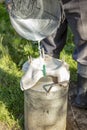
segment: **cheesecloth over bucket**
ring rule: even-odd
[[[11,22],[14,28],[17,32],[19,34],[26,39],[35,41],[40,40],[41,40],[46,37],[52,34],[57,28],[60,24],[61,20],[61,5],[60,0],[6,0],[7,5],[10,17]]]
[[[68,64],[67,63],[57,59],[49,56],[47,55],[46,54],[45,59],[41,57],[36,58],[29,62],[30,61],[25,62],[22,68],[22,70],[23,70],[25,74],[23,75],[21,79],[20,84],[22,90],[26,90],[32,88],[40,79],[44,77],[43,70],[44,69],[43,66],[45,66],[46,70],[46,77],[50,76],[55,77],[56,77],[58,83],[65,86],[68,84],[66,83],[70,81],[69,80],[70,76]]]

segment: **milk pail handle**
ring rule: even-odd
[[[43,85],[43,89],[48,93],[49,93],[54,84],[55,83],[53,83],[49,84]]]

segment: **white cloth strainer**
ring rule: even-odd
[[[22,90],[26,90],[32,87],[43,77],[44,77],[43,70],[43,65],[45,65],[46,71],[46,76],[51,76],[56,77],[59,84],[64,85],[65,82],[69,82],[70,75],[69,70],[69,68],[67,64],[65,64],[67,63],[60,60],[54,58],[47,55],[46,55],[44,60],[42,57],[37,57],[39,58],[33,59],[29,64],[29,61],[25,62],[25,64],[24,64],[22,69],[25,73],[23,77],[22,78],[20,83],[21,87]]]

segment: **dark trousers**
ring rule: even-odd
[[[67,30],[67,26],[69,25],[71,29],[73,34],[74,34],[74,38],[75,48],[73,55],[74,61],[75,59],[78,63],[78,73],[86,73],[86,78],[87,76],[87,0],[62,0],[63,4],[63,6],[65,14],[65,19],[61,24],[60,28],[58,28],[56,32],[50,36],[45,39],[41,41],[41,46],[44,47],[46,53],[57,58],[62,50],[65,44],[66,44]],[[85,65],[85,70],[83,70],[83,68]],[[82,72],[83,71],[85,72]]]

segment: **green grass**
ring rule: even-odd
[[[77,62],[74,61],[72,57],[72,55],[74,51],[74,47],[75,47],[73,43],[73,33],[72,35],[71,31],[69,27],[68,32],[67,41],[65,46],[62,52],[61,53],[61,59],[65,60],[68,64],[69,65],[70,73],[70,78],[71,82],[76,82],[77,80]]]
[[[20,80],[22,75],[21,68],[22,64],[26,61],[28,56],[30,55],[33,57],[37,57],[38,55],[37,43],[32,44],[32,42],[30,41],[28,41],[20,37],[11,26],[7,11],[6,12],[5,6],[4,4],[0,4],[0,122],[3,122],[8,125],[8,127],[12,130],[23,130],[24,114],[24,98],[23,93],[20,88]],[[72,58],[72,54],[74,49],[74,45],[72,41],[73,36],[70,30],[69,29],[67,43],[63,50],[61,54],[61,58],[65,60],[69,65],[71,74],[71,81],[74,82],[76,81],[76,63]]]

